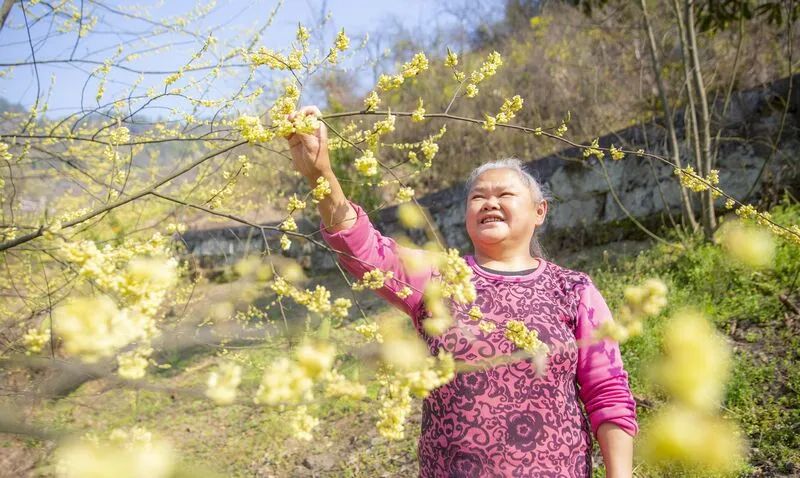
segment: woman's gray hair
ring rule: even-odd
[[[550,200],[541,186],[534,176],[524,170],[521,160],[512,157],[489,162],[481,165],[473,170],[470,174],[465,184],[465,190],[467,195],[471,191],[478,177],[486,171],[497,169],[509,169],[517,173],[524,185],[528,187],[535,202],[537,204],[544,200]],[[546,259],[545,253],[538,239],[540,228],[537,227],[531,240],[530,251],[533,257]]]

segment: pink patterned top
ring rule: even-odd
[[[438,274],[432,269],[414,274],[409,273],[398,258],[398,246],[394,240],[380,234],[371,224],[362,208],[354,204],[358,217],[352,228],[331,234],[321,227],[324,239],[338,252],[341,265],[358,278],[375,267],[395,274],[377,293],[408,314],[433,355],[441,348],[453,353],[455,359],[469,363],[513,353],[517,348],[503,334],[508,320],[522,320],[530,328],[538,330],[539,337],[550,349],[545,374],[537,375],[535,366],[528,360],[493,367],[484,371],[458,373],[453,381],[434,390],[423,402],[421,432],[418,448],[420,477],[588,477],[591,472],[591,436],[603,422],[612,422],[634,436],[638,431],[634,400],[631,394],[617,343],[608,340],[591,343],[591,332],[603,321],[612,320],[606,303],[587,275],[541,260],[535,270],[524,275],[503,275],[490,272],[477,265],[472,256],[465,256],[474,273],[472,280],[477,290],[477,304],[485,319],[498,324],[494,332],[483,332],[467,314],[469,306],[452,303],[451,310],[456,324],[440,337],[428,337],[420,325],[426,316],[422,295],[426,281]],[[403,300],[395,294],[408,283],[415,291]]]

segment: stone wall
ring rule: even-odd
[[[542,183],[550,198],[550,211],[541,235],[545,248],[561,251],[640,235],[624,211],[650,225],[666,224],[671,213],[676,221],[680,220],[679,187],[672,167],[657,160],[631,156],[620,161],[604,160],[605,169],[594,157],[585,161],[579,148],[569,148],[552,155],[528,162],[525,167]],[[721,101],[713,109],[721,129],[716,168],[720,170],[720,187],[741,201],[751,201],[780,190],[798,191],[800,175],[800,75],[795,75],[791,84],[788,78],[756,88],[735,93],[723,118]],[[232,227],[186,233],[184,238],[188,248],[202,267],[214,267],[232,262],[246,254],[263,251],[265,238],[273,251],[278,250],[277,234],[247,227]],[[447,245],[466,251],[472,248],[463,224],[465,193],[462,184],[419,198],[419,202],[428,209]],[[661,119],[644,126],[632,127],[600,137],[600,145],[605,148],[612,144],[630,150],[641,149],[668,157],[666,130]],[[290,255],[299,259],[303,265],[320,270],[335,267],[330,255],[307,241],[294,241]],[[404,233],[415,239],[422,239],[413,232],[403,231],[396,218],[396,207],[383,209],[373,220],[380,231],[388,235]],[[679,141],[684,137],[683,112],[676,112]],[[313,232],[316,225],[305,222],[298,224],[302,232]],[[682,151],[682,158],[692,157],[689,151]]]

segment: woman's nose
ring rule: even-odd
[[[485,201],[482,208],[484,210],[489,210],[496,209],[500,206],[499,205],[497,198],[492,197],[488,197]]]

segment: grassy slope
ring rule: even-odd
[[[800,372],[797,366],[800,349],[800,319],[780,302],[778,294],[786,294],[794,304],[800,304],[800,247],[781,245],[774,271],[755,272],[732,265],[716,246],[698,243],[686,252],[672,252],[662,247],[649,248],[636,255],[620,254],[616,260],[610,244],[611,260],[605,254],[590,254],[562,262],[567,266],[589,272],[602,291],[613,311],[618,304],[625,286],[657,275],[670,285],[670,306],[663,316],[648,321],[644,335],[623,344],[623,353],[634,394],[646,404],[639,407],[640,421],[646,424],[650,409],[646,405],[657,404],[661,396],[646,381],[647,367],[657,355],[664,316],[686,305],[700,307],[729,336],[735,348],[735,365],[725,404],[726,411],[741,424],[751,441],[748,476],[793,476],[800,472]],[[312,410],[323,418],[318,441],[308,444],[290,438],[281,413],[242,404],[219,408],[191,395],[144,391],[106,390],[102,381],[87,384],[67,399],[48,405],[39,418],[55,425],[102,432],[120,426],[142,425],[165,436],[177,445],[187,464],[206,467],[226,476],[411,476],[416,474],[416,440],[420,414],[413,415],[407,438],[395,444],[379,438],[374,428],[375,409],[371,401],[352,403],[323,400]],[[161,386],[200,387],[213,360],[209,355],[196,355],[174,363],[174,370],[156,375],[152,381]],[[236,351],[242,359],[260,367],[275,357],[274,347],[264,346]],[[46,455],[36,442],[0,438],[0,445],[12,449],[26,448],[39,457]],[[785,224],[800,222],[800,206],[775,208],[775,218]],[[245,395],[252,396],[259,378],[253,366],[244,378]],[[372,299],[364,301],[369,314],[379,316],[394,313]],[[337,340],[347,342],[359,340],[349,326],[335,331]],[[651,474],[641,467],[642,477]]]

